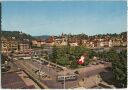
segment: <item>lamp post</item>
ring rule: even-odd
[[[64,82],[63,87],[65,90],[65,67],[64,70]]]
[[[64,76],[64,90],[65,88],[65,74]]]
[[[41,79],[42,71],[41,73],[42,67],[42,63],[40,63],[40,67],[39,74],[39,80],[41,80]]]

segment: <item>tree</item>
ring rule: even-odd
[[[59,59],[57,59],[57,63],[63,66],[65,66],[69,63],[68,62],[66,57],[62,57]]]
[[[78,67],[77,61],[75,57],[73,56],[72,56],[69,58],[73,60],[72,61],[70,65],[70,68],[74,69]]]
[[[106,58],[110,61],[112,61],[119,60],[119,56],[117,52],[115,50],[111,50],[111,51],[107,53]]]
[[[77,60],[87,51],[89,50],[82,46],[73,47],[71,46],[63,46],[59,47],[53,46],[53,51],[51,55],[50,54],[50,59],[51,61],[64,66],[70,65],[71,68],[77,68],[78,66]]]
[[[95,56],[97,56],[96,52],[92,51],[89,51],[88,53],[88,57],[91,59]]]
[[[87,57],[84,61],[84,62],[83,66],[87,66],[90,62],[90,59],[88,58]]]
[[[120,59],[118,60],[113,60],[112,63],[112,69],[114,77],[115,83],[116,81],[117,86],[123,88],[121,87],[126,88],[127,86],[127,53],[125,53],[126,51],[127,50],[123,51],[118,54],[120,57]],[[122,54],[123,54],[123,55],[122,56]]]
[[[57,48],[58,47],[54,46],[53,45],[52,56],[49,57],[54,60],[51,61],[56,62],[57,56]]]
[[[28,34],[22,33],[18,31],[2,31],[2,36],[7,37],[5,38],[10,38],[15,37],[15,39],[19,41],[20,40],[27,39],[32,40],[36,39],[35,38]]]

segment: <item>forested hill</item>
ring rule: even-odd
[[[28,34],[17,31],[2,31],[1,33],[3,37],[10,39],[13,37],[15,37],[16,40],[24,40],[25,39],[34,40],[35,38]]]

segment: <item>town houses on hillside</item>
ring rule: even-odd
[[[48,39],[44,41],[45,40],[34,40],[32,41],[32,45],[35,46],[35,45],[39,47],[44,46],[42,45],[47,45],[54,46],[52,45],[61,46],[67,45],[74,46],[82,45],[88,48],[103,48],[107,47],[120,46],[126,46],[127,44],[127,40],[120,38],[113,37],[107,36],[103,38],[99,38],[95,37],[96,38],[81,39],[77,37],[70,37],[63,34],[62,35],[58,37],[56,36],[52,36],[48,38]]]
[[[108,35],[104,37],[97,37],[99,36],[92,37],[92,36],[88,38],[83,38],[76,36],[72,36],[66,35],[62,33],[62,35],[58,36],[51,36],[47,39],[46,40],[42,39],[35,39],[31,41],[27,40],[29,39],[24,39],[21,41],[22,40],[17,41],[15,37],[5,38],[6,37],[1,37],[2,44],[1,42],[2,50],[3,53],[9,52],[12,52],[27,51],[31,50],[31,47],[36,47],[51,46],[62,46],[66,45],[75,46],[73,47],[81,45],[86,47],[89,48],[93,49],[94,48],[108,48],[116,46],[127,46],[127,38],[125,37],[111,37]]]

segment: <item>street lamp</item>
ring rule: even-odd
[[[50,64],[49,58],[49,54],[47,55],[48,59],[48,67],[49,69],[48,69],[50,73]]]
[[[64,76],[64,90],[65,88],[65,74]]]
[[[41,67],[40,65],[39,74],[39,80],[41,80],[41,78],[40,78],[42,74],[41,71],[42,67],[42,63],[40,63]]]
[[[63,70],[64,68],[64,83],[63,86],[64,84],[63,88],[65,89],[65,72],[66,68],[64,66]]]

